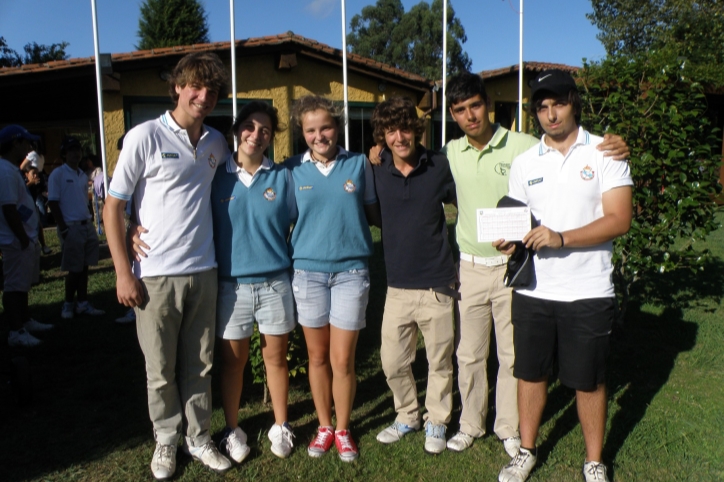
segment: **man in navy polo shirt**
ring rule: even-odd
[[[376,141],[386,146],[380,155],[382,164],[374,166],[375,183],[381,210],[382,231],[388,287],[382,326],[381,360],[388,384],[393,393],[397,416],[395,422],[377,435],[378,441],[387,444],[396,442],[405,435],[420,428],[421,420],[415,380],[411,368],[415,355],[418,329],[423,333],[429,368],[424,420],[426,432],[425,452],[439,454],[446,449],[445,430],[451,417],[454,337],[453,322],[453,300],[458,295],[455,289],[456,275],[451,247],[449,243],[443,203],[455,203],[455,187],[447,158],[443,155],[426,149],[416,142],[424,131],[424,120],[418,118],[415,106],[410,100],[396,97],[379,104],[373,113],[371,121]]]

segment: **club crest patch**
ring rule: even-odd
[[[162,159],[179,159],[179,153],[173,152],[162,152],[161,155]]]
[[[352,193],[356,191],[356,187],[354,183],[350,180],[347,180],[344,184],[344,190],[349,193]]]
[[[530,186],[544,182],[543,181],[543,177],[539,177],[541,178],[531,179],[533,180],[528,180],[527,184]]]
[[[595,171],[588,165],[586,165],[580,173],[581,178],[585,181],[589,181],[594,179],[595,175]]]
[[[276,195],[275,191],[271,188],[267,188],[264,192],[263,196],[266,200],[270,201],[274,201],[276,199]]]
[[[230,196],[232,197],[221,199],[220,203],[227,203],[235,199],[235,196]]]
[[[210,154],[208,161],[211,168],[215,168],[217,164],[217,161],[213,154]]]

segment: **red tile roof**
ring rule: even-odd
[[[530,61],[523,62],[525,71],[537,73],[549,69],[559,69],[573,73],[578,71],[580,67],[571,66],[564,64],[549,63]],[[480,72],[483,79],[487,79],[518,72],[519,70],[519,63],[511,66],[492,70],[488,70]]]
[[[246,39],[236,41],[236,46],[242,50],[255,48],[288,45],[297,47],[302,52],[341,62],[341,50],[308,38],[295,34],[291,31],[284,34]],[[114,63],[134,60],[172,56],[176,56],[198,51],[228,51],[230,47],[230,41],[154,49],[112,54],[112,59]],[[0,76],[4,76],[40,72],[46,72],[78,67],[95,65],[95,57],[83,57],[38,64],[29,64],[18,67],[8,67],[0,68]],[[423,77],[353,53],[348,53],[347,57],[350,67],[358,67],[368,71],[376,71],[415,83],[431,85],[430,81]]]

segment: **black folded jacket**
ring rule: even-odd
[[[508,259],[506,272],[504,276],[504,282],[507,287],[527,287],[535,283],[535,272],[533,258],[535,253],[534,250],[526,248],[522,241],[513,242],[516,247],[515,251]],[[525,207],[526,204],[507,196],[505,196],[498,201],[497,207],[501,208],[514,207]],[[534,227],[538,226],[538,222],[531,214],[531,226]]]

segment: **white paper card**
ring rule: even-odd
[[[529,207],[513,207],[509,208],[499,208],[477,209],[477,224],[478,242],[490,242],[502,239],[509,241],[520,241],[531,229],[531,212]]]

